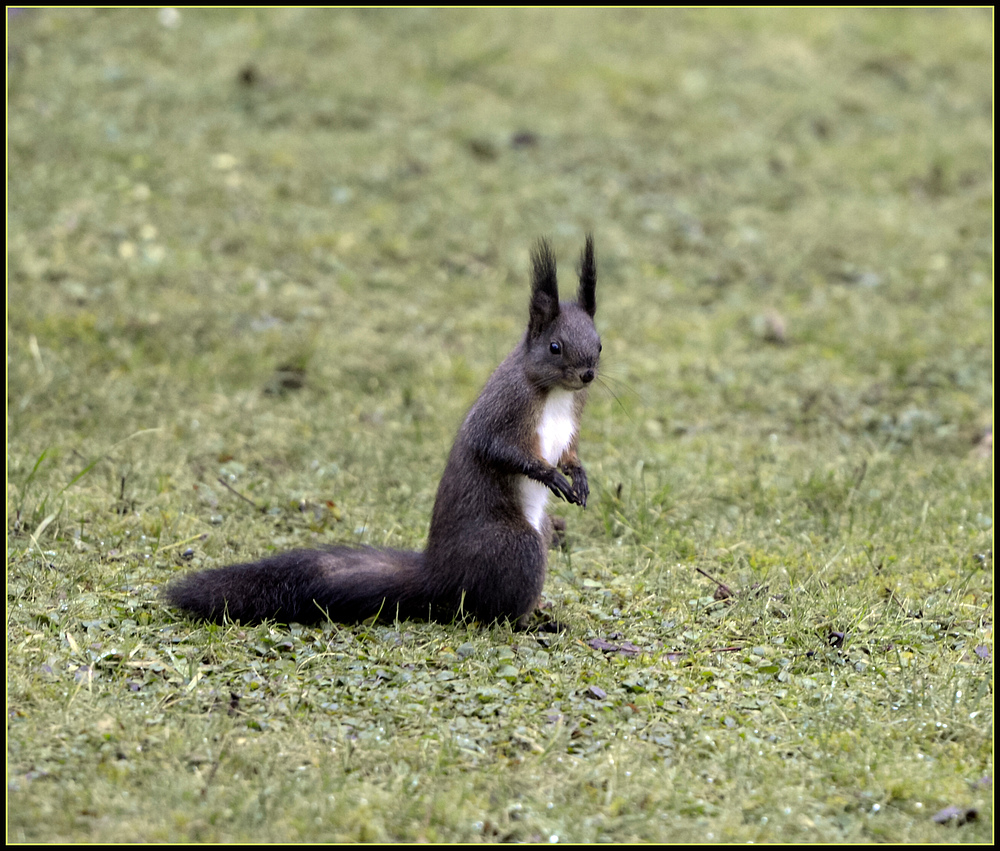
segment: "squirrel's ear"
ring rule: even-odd
[[[594,246],[592,234],[587,234],[584,250],[581,257],[580,282],[578,293],[578,304],[593,318],[596,311],[596,267],[594,257]]]
[[[543,238],[539,240],[532,254],[532,290],[529,317],[529,336],[533,337],[554,321],[559,313],[559,300],[556,273],[556,263],[554,255],[547,241]]]

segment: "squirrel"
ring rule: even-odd
[[[588,389],[597,375],[601,344],[594,322],[596,274],[593,238],[588,234],[582,254],[577,301],[559,302],[555,258],[549,244],[541,238],[532,253],[532,283],[528,325],[523,339],[491,375],[460,428],[438,488],[424,552],[345,546],[288,552],[254,562],[195,572],[166,586],[167,602],[200,619],[251,622],[356,622],[373,616],[449,620],[465,612],[484,622],[508,620],[522,627],[541,596],[553,523],[545,511],[549,493],[585,508],[589,492],[588,479],[577,453],[580,419]]]

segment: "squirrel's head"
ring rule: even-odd
[[[542,389],[559,388],[575,391],[587,386],[596,378],[601,345],[594,322],[596,307],[596,270],[592,235],[588,234],[581,260],[580,279],[576,302],[559,302],[555,258],[547,241],[540,239],[532,255],[532,290],[527,334],[525,338],[527,375],[532,384]]]

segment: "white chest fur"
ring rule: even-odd
[[[541,455],[549,464],[556,465],[573,440],[576,425],[573,414],[574,402],[574,392],[558,389],[550,392],[543,411],[537,431]],[[524,512],[527,520],[537,531],[542,531],[549,492],[545,485],[525,477],[521,486]]]

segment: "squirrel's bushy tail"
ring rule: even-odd
[[[347,622],[362,620],[379,613],[386,617],[428,617],[432,603],[421,581],[424,558],[423,553],[385,549],[339,547],[326,550],[297,550],[254,562],[195,572],[168,585],[164,593],[169,603],[197,617],[218,622],[226,619],[248,623],[269,620],[281,622],[315,623],[329,618],[334,621]]]

